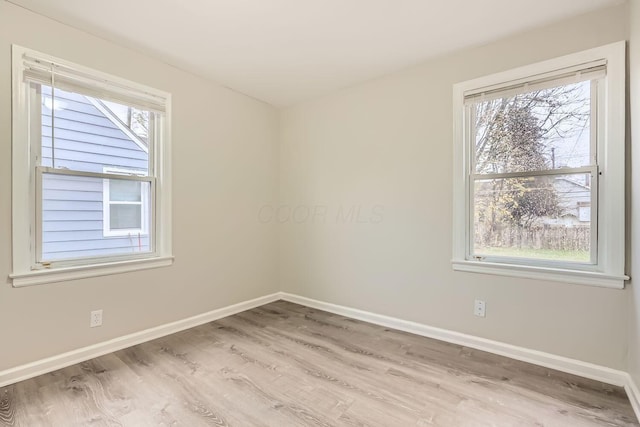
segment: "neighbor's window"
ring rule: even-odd
[[[131,181],[124,177],[120,179],[103,179],[103,226],[104,236],[126,236],[133,244],[133,248],[141,252],[149,249],[148,229],[150,204],[149,195],[150,189],[148,183],[140,181]],[[132,176],[141,175],[138,171],[104,167],[104,173],[119,174]]]
[[[167,110],[169,103],[168,94],[107,75],[29,50],[13,46],[14,84],[14,134],[13,138],[14,194],[13,204],[14,226],[14,285],[48,282],[105,273],[105,267],[114,272],[134,269],[132,265],[144,266],[165,265],[170,258],[170,211],[169,142]]]
[[[624,278],[623,264],[614,258],[624,247],[624,232],[617,223],[624,224],[624,121],[619,119],[624,116],[624,74],[619,75],[625,63],[615,63],[623,56],[618,45],[568,57],[457,85],[456,94],[460,110],[456,114],[458,130],[457,170],[462,169],[464,181],[456,183],[465,199],[458,202],[457,225],[463,227],[464,237],[458,237],[454,263],[458,269],[491,271],[509,275],[509,268],[516,268],[520,276],[526,271],[561,280],[606,284],[619,286]]]

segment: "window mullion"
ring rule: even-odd
[[[477,141],[475,140],[476,114],[477,114],[475,105],[465,105],[465,114],[464,116],[466,121],[464,125],[465,133],[464,137],[467,149],[465,155],[465,162],[468,168],[466,172],[471,177],[476,169],[476,145]],[[474,180],[466,180],[466,196],[467,209],[465,210],[467,229],[465,235],[466,244],[465,253],[465,258],[473,257],[474,249],[474,221],[475,209],[474,184]]]
[[[41,196],[42,192],[41,179],[36,170],[38,166],[42,164],[42,144],[38,142],[42,140],[42,127],[41,123],[42,109],[42,95],[41,86],[28,84],[29,98],[28,102],[29,122],[29,132],[30,136],[29,141],[30,165],[29,169],[30,179],[30,189],[31,195],[29,203],[30,207],[30,237],[31,255],[30,260],[31,266],[38,264],[42,257],[42,209]]]
[[[60,168],[56,168],[37,166],[37,169],[41,171],[44,174],[51,174],[67,176],[75,176],[92,178],[124,180],[127,181],[153,182],[156,178],[152,176],[145,176],[133,174],[111,173],[104,173],[75,170]]]
[[[473,180],[481,180],[519,178],[523,178],[541,176],[566,175],[585,173],[593,173],[597,170],[597,166],[584,166],[586,167],[572,168],[567,168],[543,170],[539,170],[523,172],[488,173],[485,174],[471,173],[469,177]]]
[[[142,201],[126,201],[110,200],[109,202],[110,204],[129,205],[141,205],[142,203]]]
[[[600,169],[596,168],[591,175],[591,207],[590,211],[591,217],[591,264],[597,265],[601,256],[599,245],[599,227],[598,223],[599,213],[599,200],[598,200],[600,176]],[[600,113],[599,91],[600,89],[600,80],[596,79],[591,82],[591,94],[590,98],[592,105],[590,119],[590,155],[592,164],[598,165],[599,158],[598,153],[598,140],[602,139],[599,134],[600,129],[599,120],[605,116]]]
[[[155,148],[154,144],[148,143],[148,174],[152,176],[157,176],[158,171],[157,170],[156,165]],[[156,125],[158,120],[155,113],[151,112],[149,114],[149,118],[147,134],[147,141],[154,141],[157,135],[156,130]]]
[[[43,170],[37,166],[35,176],[35,223],[32,229],[34,234],[35,248],[35,253],[34,266],[42,264],[43,252]]]

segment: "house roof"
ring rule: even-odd
[[[129,138],[145,152],[148,153],[148,143],[141,138],[126,124],[103,102],[101,100],[87,96],[84,96],[103,114],[119,129]]]

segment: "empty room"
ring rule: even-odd
[[[640,0],[0,0],[0,426],[402,426],[640,426],[640,291],[632,279],[640,273]]]

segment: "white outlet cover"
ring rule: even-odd
[[[99,309],[101,310],[97,310],[91,311],[90,316],[90,327],[98,327],[102,325],[102,320],[103,310]]]
[[[486,315],[486,305],[485,301],[481,300],[475,300],[474,309],[474,315],[480,317],[485,317]]]

